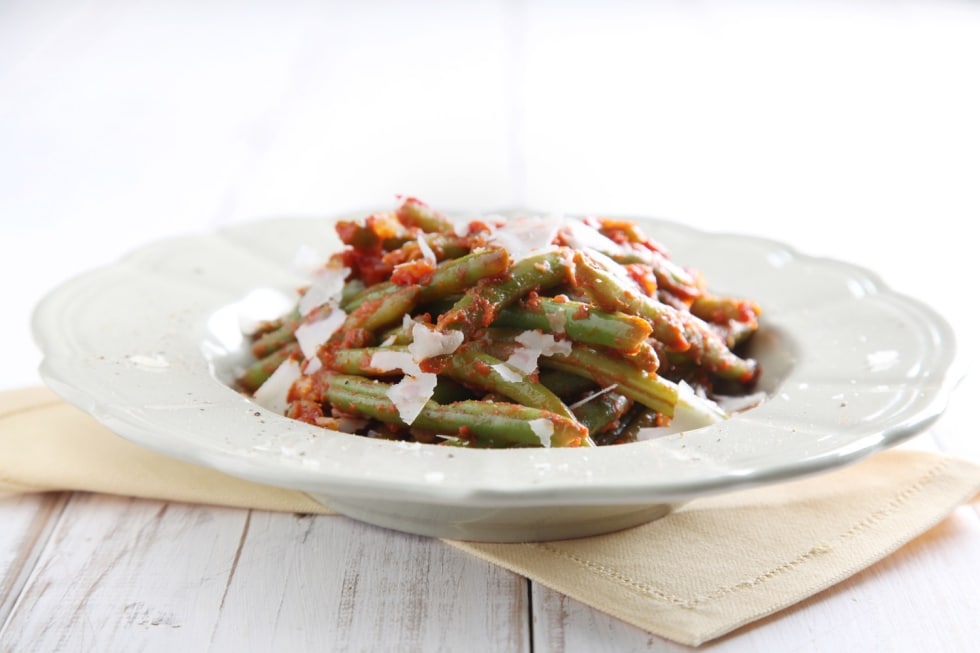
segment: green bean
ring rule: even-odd
[[[622,359],[610,356],[608,352],[577,343],[572,346],[571,354],[557,354],[547,357],[542,357],[539,362],[541,366],[588,378],[601,387],[615,385],[617,391],[667,416],[672,416],[678,395],[677,386],[654,373],[641,369]]]
[[[591,445],[586,429],[574,420],[543,410],[509,403],[495,403],[472,400],[465,400],[442,405],[429,400],[411,426],[445,435],[471,437],[485,446],[541,446],[545,443],[558,447]],[[332,375],[325,393],[325,398],[341,411],[390,423],[405,425],[397,408],[387,395],[392,385],[353,375]],[[542,437],[535,432],[535,427],[551,431],[550,436]]]
[[[251,393],[258,389],[281,364],[292,357],[299,357],[301,353],[298,342],[292,342],[271,353],[250,365],[238,379],[238,384],[241,389]]]
[[[372,301],[389,294],[399,287],[391,281],[385,281],[366,286],[347,297],[342,299],[340,306],[347,312],[351,312],[359,308],[361,304]]]
[[[637,441],[640,429],[644,428],[657,426],[659,418],[656,412],[640,404],[636,404],[624,420],[621,422],[622,428],[610,436],[608,440],[604,439],[604,442],[619,444]]]
[[[698,276],[673,262],[667,255],[664,247],[645,235],[639,226],[635,222],[628,220],[603,219],[599,221],[598,229],[602,234],[618,243],[625,239],[628,245],[624,247],[620,247],[615,251],[602,251],[620,265],[640,264],[648,268],[654,275],[658,288],[681,298],[689,299],[700,295],[702,284]]]
[[[253,355],[259,359],[269,355],[295,340],[295,330],[305,322],[313,322],[329,315],[335,309],[329,304],[325,304],[310,312],[307,316],[301,316],[297,308],[290,312],[284,319],[280,327],[261,336],[252,343],[251,348]]]
[[[624,265],[634,264],[638,263],[649,267],[652,272],[657,283],[658,289],[663,290],[683,299],[688,299],[699,296],[702,291],[698,279],[686,270],[673,262],[662,254],[645,250],[633,250],[627,253],[614,253],[604,252],[617,263]]]
[[[489,248],[475,251],[465,256],[447,261],[437,266],[429,282],[422,287],[420,301],[424,303],[437,300],[463,292],[482,279],[496,276],[506,271],[510,261],[506,250],[499,248]]]
[[[432,400],[440,404],[446,404],[464,400],[474,399],[473,393],[463,385],[447,377],[439,376],[433,393]]]
[[[348,314],[344,322],[331,339],[335,342],[342,338],[345,332],[352,329],[360,329],[375,332],[394,323],[401,321],[404,314],[409,313],[417,303],[420,292],[419,286],[415,285],[407,286],[392,286],[385,291],[359,304],[355,310]]]
[[[690,308],[691,313],[707,322],[722,325],[726,325],[731,321],[742,323],[755,324],[760,311],[758,305],[750,301],[732,297],[721,296],[710,294],[703,294],[692,302]]]
[[[485,352],[464,348],[446,357],[445,367],[442,371],[457,381],[490,392],[494,392],[522,405],[543,409],[568,418],[574,418],[573,414],[561,400],[545,386],[529,378],[514,368],[510,368],[514,374],[519,375],[519,380],[509,380],[494,366],[507,364]]]
[[[378,340],[382,343],[382,346],[390,346],[388,347],[408,345],[412,342],[411,329],[412,331],[412,324],[406,324],[403,319],[403,323],[393,326],[386,330],[378,336]]]
[[[550,251],[523,259],[512,266],[508,274],[486,278],[468,289],[459,301],[436,322],[439,330],[458,329],[469,335],[492,324],[502,309],[533,290],[547,289],[565,281],[571,272],[571,266],[563,251]]]
[[[252,342],[251,347],[254,357],[260,359],[280,349],[294,339],[295,330],[302,322],[302,318],[297,307],[285,316],[278,328],[266,332]]]
[[[251,342],[254,342],[261,337],[278,329],[284,325],[289,314],[285,314],[275,318],[261,321],[249,335]]]
[[[369,376],[397,376],[403,373],[402,370],[374,367],[372,361],[375,354],[386,352],[408,353],[408,348],[403,346],[347,348],[335,351],[331,357],[329,367],[334,371],[346,374],[357,374]]]
[[[425,232],[448,233],[454,233],[455,228],[452,222],[443,214],[434,210],[426,204],[414,198],[409,197],[402,200],[397,209],[397,216],[400,222],[407,227],[417,227]]]
[[[652,336],[664,343],[668,350],[685,351],[691,346],[685,338],[682,320],[678,311],[644,294],[637,288],[631,288],[618,279],[594,258],[582,252],[575,252],[575,278],[591,299],[605,309],[625,312],[640,316],[650,321],[652,328]]]
[[[537,329],[547,333],[564,332],[572,341],[603,346],[622,351],[636,351],[651,334],[652,328],[647,321],[639,317],[621,312],[608,312],[593,308],[583,302],[563,301],[542,297],[534,301],[503,308],[493,325],[527,329]]]
[[[340,220],[335,223],[334,228],[341,241],[355,250],[364,251],[398,247],[413,237],[398,220],[395,212],[377,212],[368,216],[363,220]]]
[[[591,446],[632,441],[643,426],[669,423],[680,406],[678,382],[684,380],[707,393],[737,392],[757,379],[756,361],[742,358],[733,350],[758,330],[759,307],[750,301],[710,294],[698,274],[678,265],[632,222],[602,219],[587,223],[619,245],[602,254],[587,248],[577,252],[563,245],[568,232],[560,230],[554,246],[515,261],[507,249],[486,243],[493,226],[469,225],[463,235],[451,219],[415,198],[404,198],[393,211],[375,213],[360,221],[340,221],[335,228],[347,249],[330,257],[359,269],[344,285],[339,302],[344,312],[342,324],[319,351],[320,370],[303,375],[291,386],[288,416],[324,426],[345,413],[369,420],[363,430],[381,437],[465,446]],[[237,380],[244,392],[254,392],[285,359],[302,356],[294,331],[302,324],[323,318],[330,305],[303,316],[296,310],[262,326],[249,340],[256,359]],[[464,339],[453,353],[420,360],[412,342],[415,322],[440,332],[459,331]],[[392,399],[417,374],[416,366],[424,371],[424,381],[435,381],[435,391],[409,425]],[[521,335],[534,331],[553,335],[561,344],[546,355]],[[404,368],[373,364],[385,353],[405,356]],[[530,369],[537,353],[537,367],[528,374],[516,368]]]
[[[339,303],[342,307],[348,305],[353,297],[365,290],[365,284],[363,280],[355,278],[353,278],[346,281],[343,287],[341,297]]]
[[[624,285],[598,263],[580,252],[576,252],[576,277],[593,299],[605,308],[632,312],[650,320],[653,328],[653,336],[664,344],[668,352],[675,351],[686,352],[695,362],[721,378],[749,383],[755,378],[757,369],[754,361],[741,359],[728,348],[724,340],[699,318],[661,303]]]
[[[505,364],[491,355],[470,349],[458,351],[441,359],[445,365],[439,372],[454,380],[487,392],[494,392],[508,399],[526,406],[541,408],[569,418],[575,417],[560,399],[546,387],[515,370],[520,379],[516,381],[507,380],[495,366]],[[356,374],[379,377],[400,375],[402,370],[381,368],[373,366],[373,359],[376,354],[387,352],[409,353],[408,346],[391,346],[348,349],[340,349],[333,354],[330,363],[331,369],[344,374]]]
[[[459,258],[447,260],[438,264],[428,282],[421,287],[419,301],[425,303],[438,300],[464,291],[481,279],[498,275],[507,269],[509,259],[506,251],[499,248],[489,248],[484,250],[475,251]],[[371,285],[352,297],[346,304],[340,304],[344,309],[350,311],[356,310],[362,303],[373,300],[394,291],[398,286],[391,281],[387,281]]]
[[[436,233],[428,233],[406,242],[400,247],[385,254],[384,261],[392,265],[421,258],[422,254],[418,238],[423,238],[439,262],[459,258],[469,253],[470,249],[468,242],[464,239],[454,234]]]
[[[586,377],[568,374],[555,370],[539,369],[539,381],[565,402],[571,403],[588,393],[595,392],[598,388],[592,380]]]
[[[590,435],[594,439],[623,416],[634,403],[626,395],[613,391],[607,391],[571,409],[576,419],[587,427]]]

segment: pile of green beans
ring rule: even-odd
[[[756,362],[738,353],[758,327],[759,307],[751,301],[710,294],[697,274],[672,262],[664,248],[629,221],[598,218],[583,221],[602,236],[598,243],[615,243],[605,251],[578,249],[560,228],[551,245],[517,259],[491,237],[502,224],[488,219],[470,221],[463,229],[445,215],[410,197],[391,210],[335,226],[345,246],[325,263],[349,271],[336,304],[322,306],[302,317],[298,309],[250,334],[254,361],[237,380],[241,391],[253,394],[285,361],[301,362],[303,372],[288,391],[287,417],[371,437],[470,447],[591,446],[633,442],[642,427],[670,424],[682,380],[710,397],[720,388],[727,394],[750,391],[758,376]],[[415,324],[445,335],[457,332],[463,336],[455,350],[417,362],[423,373],[435,375],[435,390],[409,424],[405,422],[391,392],[408,371],[374,364],[380,354],[409,356]],[[315,367],[301,353],[295,330],[337,310],[343,311],[343,324],[318,348]],[[528,332],[551,335],[550,342],[562,345],[538,357],[532,371],[510,363],[526,346],[520,339]]]

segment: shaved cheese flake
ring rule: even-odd
[[[504,381],[511,382],[518,382],[522,381],[524,377],[511,366],[502,362],[490,366],[490,368],[497,372]]]
[[[506,360],[506,364],[519,370],[525,375],[529,375],[533,373],[537,367],[537,361],[542,352],[538,349],[533,349],[526,347],[517,347]]]
[[[549,324],[552,333],[559,334],[564,334],[565,332],[566,318],[564,312],[558,311],[560,312],[548,313],[546,314],[546,318]]]
[[[551,441],[554,430],[554,425],[548,418],[539,418],[527,422],[532,431],[539,439],[543,447],[551,447]]]
[[[411,425],[415,420],[433,394],[437,381],[437,375],[430,373],[420,373],[416,375],[406,375],[403,379],[389,389],[387,395],[397,409],[401,418],[406,424]]]
[[[345,321],[347,315],[341,308],[333,308],[327,316],[317,321],[301,324],[295,331],[296,338],[306,359],[315,357],[317,351],[322,344],[326,343],[329,339]]]
[[[464,339],[463,333],[459,331],[439,332],[420,323],[414,323],[412,327],[412,334],[413,342],[408,346],[408,350],[416,361],[420,363],[424,360],[432,357],[451,354],[461,345]]]
[[[650,439],[673,433],[695,430],[721,421],[728,418],[727,414],[713,401],[696,393],[688,383],[682,380],[678,384],[678,399],[674,409],[674,415],[669,425],[662,427],[650,427],[639,429],[636,436],[641,440]]]
[[[534,254],[552,249],[559,230],[564,225],[564,220],[557,216],[528,216],[510,219],[495,230],[488,240],[488,243],[506,249],[511,258],[513,264]]]
[[[456,442],[462,442],[462,439],[460,437],[443,434],[435,434],[435,437],[445,440]]]
[[[575,249],[592,249],[610,255],[624,252],[624,248],[619,244],[605,236],[592,226],[580,220],[567,220],[563,228],[562,236],[567,245]]]
[[[417,239],[417,243],[425,261],[429,263],[433,266],[437,265],[437,259],[435,254],[426,240],[423,234],[420,234]]]
[[[289,267],[292,272],[304,277],[312,277],[317,268],[322,265],[324,258],[314,248],[304,244],[298,248]]]
[[[426,358],[453,353],[463,341],[463,333],[457,332],[441,333],[408,318],[403,324],[412,323],[413,342],[409,346],[407,352],[391,351],[380,351],[373,354],[370,363],[371,367],[385,371],[401,370],[405,376],[388,390],[387,395],[395,405],[402,420],[407,424],[411,425],[431,397],[436,385],[437,378],[435,374],[422,372],[420,365]]]
[[[350,272],[350,268],[323,267],[316,271],[311,284],[300,299],[299,308],[301,315],[307,315],[314,310],[325,304],[338,304],[340,300],[346,278]]]
[[[316,356],[306,359],[302,365],[302,372],[307,375],[312,374],[318,371],[322,368],[322,361]]]
[[[254,401],[268,410],[281,414],[285,412],[288,404],[287,397],[290,387],[301,375],[299,363],[291,358],[282,363],[264,383],[253,394]]]
[[[417,375],[422,373],[418,363],[409,352],[397,351],[378,351],[372,355],[370,362],[370,366],[375,369],[383,371],[392,371],[399,370],[406,374],[413,375]]]
[[[454,232],[458,237],[463,238],[469,234],[469,221],[463,220],[459,220],[454,222]]]
[[[414,322],[414,320],[410,314],[404,313],[402,320],[402,328],[410,330]]]
[[[546,334],[536,330],[528,330],[516,336],[515,341],[529,348],[537,349],[541,351],[542,355],[549,356],[556,354],[567,354],[571,353],[571,342],[567,340],[556,340],[552,334]]]
[[[578,401],[568,406],[571,411],[602,395],[607,393],[617,388],[619,384],[612,384],[590,394]]]
[[[525,374],[532,374],[538,365],[539,356],[550,356],[556,354],[571,354],[571,342],[566,340],[556,340],[552,334],[546,334],[536,330],[523,331],[514,340],[522,346],[515,349],[508,358],[506,363],[516,368]]]

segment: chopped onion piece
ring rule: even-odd
[[[287,399],[288,392],[294,381],[300,377],[301,373],[299,364],[296,360],[288,359],[282,363],[256,391],[253,395],[254,400],[263,407],[271,411],[281,414],[285,412],[288,404]]]

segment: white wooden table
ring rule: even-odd
[[[976,246],[963,227],[980,217],[980,4],[961,2],[878,2],[832,5],[739,3],[572,3],[517,0],[474,2],[218,2],[200,3],[8,0],[0,4],[0,273],[4,301],[0,390],[36,384],[38,356],[27,323],[34,303],[55,283],[153,240],[265,216],[321,214],[389,203],[396,193],[413,193],[440,207],[487,209],[518,205],[549,210],[655,214],[709,229],[762,233],[811,253],[850,260],[875,270],[892,286],[933,303],[969,339],[978,317],[974,287],[980,278]],[[576,651],[684,650],[436,541],[378,529],[340,517],[309,517],[74,494],[0,498],[0,651],[245,650]],[[887,560],[798,606],[705,647],[709,650],[970,651],[980,639],[980,515],[969,505]],[[906,446],[940,449],[980,461],[980,445],[973,412],[980,386],[976,372],[964,381],[941,423]]]

